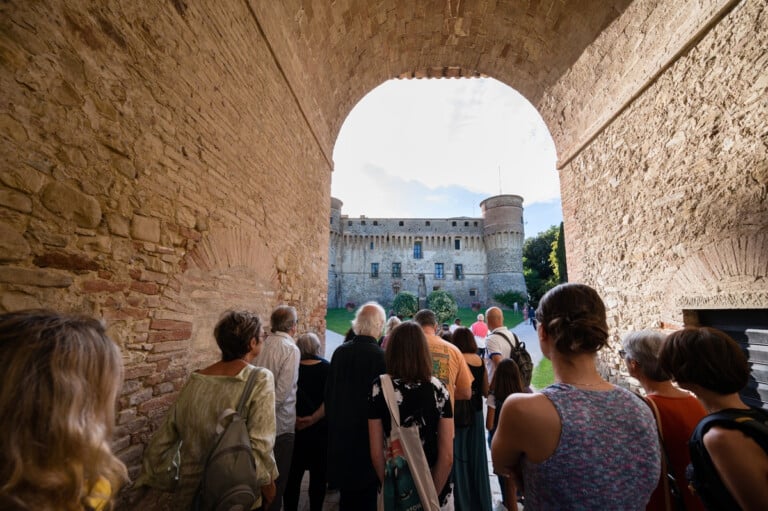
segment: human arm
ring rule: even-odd
[[[704,435],[703,442],[717,471],[726,487],[743,510],[748,511],[765,509],[765,505],[768,501],[768,456],[754,440],[745,435],[741,431],[714,426]]]
[[[481,366],[483,367],[482,376],[483,380],[481,386],[481,392],[482,396],[487,398],[489,394],[489,385],[488,374],[487,369],[486,369],[484,364]]]
[[[180,463],[179,452],[181,445],[181,440],[176,425],[176,404],[175,402],[166,415],[160,427],[152,437],[144,453],[141,474],[135,483],[135,487],[147,486],[165,491],[173,491],[178,483],[177,475]]]
[[[432,478],[437,493],[440,494],[447,481],[450,474],[453,462],[454,428],[454,423],[452,418],[440,418],[438,424],[438,433],[437,460],[431,471]]]
[[[384,478],[385,463],[384,446],[384,434],[383,425],[381,419],[368,419],[369,445],[370,455],[373,466],[380,483],[383,484]]]
[[[271,372],[262,368],[258,368],[259,374],[250,398],[248,402],[247,416],[247,423],[250,440],[257,467],[257,480],[260,486],[266,487],[268,492],[270,485],[278,477],[278,473],[274,458],[273,452],[276,435],[275,402],[275,395],[274,378]],[[268,493],[263,496],[267,498]]]
[[[451,345],[453,356],[457,369],[456,379],[454,383],[454,400],[467,400],[471,398],[472,392],[472,382],[474,378],[464,357],[456,347]]]
[[[309,427],[315,424],[321,419],[325,417],[325,406],[323,402],[310,416],[301,417],[297,417],[296,422],[296,430],[300,431]]]
[[[489,399],[486,420],[486,429],[490,432],[493,428],[496,410],[495,406],[491,406]]]

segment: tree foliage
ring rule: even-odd
[[[430,293],[427,299],[428,308],[434,312],[437,317],[439,323],[451,322],[455,318],[458,311],[457,303],[451,294],[444,290],[437,290]]]
[[[524,277],[532,305],[537,306],[540,299],[547,291],[562,282],[567,282],[567,274],[564,243],[563,227],[561,222],[561,226],[553,226],[536,236],[525,240],[523,248],[523,257]]]
[[[494,295],[494,299],[509,309],[513,309],[515,301],[521,307],[527,301],[527,297],[522,293],[518,291],[506,291],[506,292]]]
[[[418,299],[413,293],[406,291],[400,291],[393,300],[392,309],[395,314],[403,318],[413,317],[418,311]]]

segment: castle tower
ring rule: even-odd
[[[483,232],[483,238],[486,249],[487,265],[487,294],[489,303],[495,303],[494,296],[507,291],[518,291],[527,296],[522,264],[522,250],[524,239],[523,214],[523,197],[516,195],[499,195],[483,200],[480,205],[484,221]]]
[[[343,250],[343,228],[341,216],[342,201],[332,197],[330,211],[330,229],[328,267],[328,284],[327,307],[332,308],[338,308],[343,306],[342,287],[343,272],[341,267]]]

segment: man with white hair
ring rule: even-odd
[[[353,322],[354,338],[338,347],[333,353],[325,391],[325,410],[329,431],[328,454],[328,482],[340,489],[339,511],[375,511],[377,507],[378,478],[372,465],[368,433],[368,397],[374,378],[386,372],[384,352],[377,344],[377,339],[381,336],[385,322],[385,311],[377,302],[368,302],[359,308]]]
[[[484,315],[481,313],[477,315],[477,321],[473,323],[470,327],[475,339],[478,349],[478,354],[481,358],[485,358],[486,346],[486,340],[489,330],[488,326],[484,321]]]

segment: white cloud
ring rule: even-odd
[[[332,194],[344,202],[343,211],[353,216],[410,217],[414,211],[423,211],[425,217],[456,216],[479,216],[479,202],[484,198],[501,192],[523,195],[526,205],[559,200],[559,180],[555,165],[556,158],[553,141],[543,121],[532,105],[514,90],[493,79],[444,80],[391,80],[374,89],[352,110],[341,129],[334,151],[335,169],[332,178]]]

